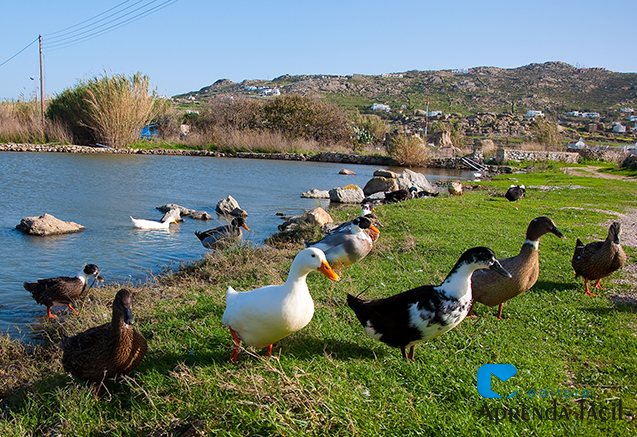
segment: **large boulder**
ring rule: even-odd
[[[369,196],[373,194],[378,192],[382,192],[393,191],[398,190],[398,185],[396,179],[392,178],[375,176],[367,182],[363,190],[365,196]]]
[[[231,195],[219,201],[216,206],[216,211],[219,216],[224,217],[229,217],[227,216],[235,217],[248,218],[248,213],[240,207],[236,199],[235,200]]]
[[[356,203],[360,204],[365,197],[363,190],[359,186],[355,185],[348,185],[342,188],[336,187],[329,191],[330,197],[330,202],[341,203]]]
[[[312,225],[316,224],[317,225],[322,226],[328,223],[334,223],[332,218],[322,207],[318,207],[310,211],[307,211],[305,215],[305,221]]]
[[[439,191],[439,189],[428,181],[425,175],[413,171],[406,168],[401,175],[396,179],[396,181],[400,189],[406,189],[408,190],[412,187],[416,187],[419,192],[424,192],[428,194],[437,194]]]
[[[74,233],[83,231],[86,227],[74,222],[68,222],[58,219],[52,215],[46,213],[40,216],[26,217],[22,219],[20,224],[15,227],[22,232],[30,235],[41,236],[57,235],[62,234]]]

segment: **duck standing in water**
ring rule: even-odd
[[[195,234],[199,239],[204,247],[210,249],[216,249],[224,245],[241,241],[243,236],[242,228],[250,231],[243,218],[239,217],[235,217],[230,224],[205,231],[196,231]]]
[[[561,238],[566,238],[550,218],[542,216],[532,220],[527,229],[526,238],[518,255],[512,257],[499,260],[500,264],[513,276],[508,278],[487,270],[479,270],[474,273],[472,279],[472,292],[474,301],[468,315],[473,317],[473,305],[477,302],[490,306],[499,305],[496,319],[502,319],[503,306],[506,301],[527,291],[536,283],[539,275],[539,242],[541,237],[547,233],[551,233]]]
[[[134,370],[144,357],[147,351],[147,343],[145,338],[142,334],[131,327],[134,322],[132,311],[131,293],[126,289],[121,289],[117,293],[113,302],[112,318],[111,322],[89,329],[74,336],[63,340],[61,346],[63,351],[62,364],[65,370],[80,379],[96,383],[100,382],[105,379],[127,374]]]
[[[608,234],[605,241],[592,242],[585,245],[577,238],[574,254],[572,258],[572,265],[575,271],[575,277],[582,276],[584,279],[586,295],[597,296],[596,294],[590,292],[588,282],[590,280],[596,280],[595,288],[601,289],[600,280],[618,270],[626,263],[627,257],[620,243],[621,225],[619,222],[613,222],[609,228]]]
[[[322,250],[308,247],[297,254],[291,266],[286,282],[282,285],[270,285],[244,292],[238,292],[229,286],[227,291],[226,306],[222,320],[224,325],[229,328],[233,339],[233,349],[230,356],[230,361],[237,363],[241,340],[248,345],[258,348],[267,348],[265,356],[271,356],[272,344],[305,327],[312,319],[314,312],[314,304],[306,282],[307,275],[314,270],[320,272],[330,279],[338,282],[339,278],[329,265]]]
[[[471,299],[471,276],[475,270],[485,268],[493,270],[504,276],[511,276],[498,262],[493,251],[484,247],[475,247],[464,252],[446,278],[443,283],[437,286],[431,285],[424,285],[387,298],[365,301],[348,294],[347,301],[369,336],[392,347],[400,347],[403,357],[413,360],[415,344],[432,339],[456,327],[467,315]],[[407,347],[410,347],[409,353],[405,352]]]
[[[94,264],[87,264],[79,274],[75,277],[62,276],[53,278],[41,279],[35,282],[24,282],[23,287],[32,294],[32,296],[36,302],[47,307],[47,314],[50,319],[57,318],[57,315],[51,314],[51,307],[55,304],[66,304],[77,316],[78,312],[71,305],[72,302],[80,298],[86,289],[89,277],[93,276],[96,280],[103,281],[99,274],[99,268]]]
[[[315,247],[323,251],[330,265],[340,270],[342,267],[350,265],[362,259],[370,253],[373,243],[371,238],[366,231],[368,228],[380,235],[380,231],[374,226],[369,218],[365,217],[357,217],[352,222],[349,233],[337,233],[329,234],[319,241],[314,243],[305,242],[307,247]]]

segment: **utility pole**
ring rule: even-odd
[[[40,68],[40,97],[41,113],[41,117],[43,124],[44,122],[44,102],[43,79],[43,64],[42,41],[42,37],[43,36],[39,35],[39,46]]]

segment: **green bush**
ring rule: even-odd
[[[46,116],[66,124],[73,134],[74,142],[81,144],[100,142],[112,147],[119,148],[129,145],[138,139],[140,130],[159,113],[166,110],[166,103],[157,100],[149,90],[149,78],[139,73],[129,78],[124,75],[103,76],[91,79],[87,82],[80,82],[75,88],[65,90],[51,101]]]

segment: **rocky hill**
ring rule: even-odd
[[[236,93],[260,95],[276,88],[281,94],[290,93],[323,97],[341,107],[368,112],[373,102],[389,105],[394,113],[401,112],[411,114],[418,109],[436,110],[465,115],[483,112],[525,114],[527,110],[542,110],[548,115],[556,115],[575,110],[600,112],[604,116],[611,116],[621,108],[637,106],[637,74],[612,72],[602,68],[577,68],[563,62],[548,62],[509,69],[490,67],[480,67],[463,70],[411,71],[380,76],[357,75],[343,76],[314,75],[282,76],[270,81],[260,80],[248,80],[238,83],[223,79],[199,90],[174,97],[176,101],[187,102],[192,95],[198,101],[204,101],[223,94]]]

